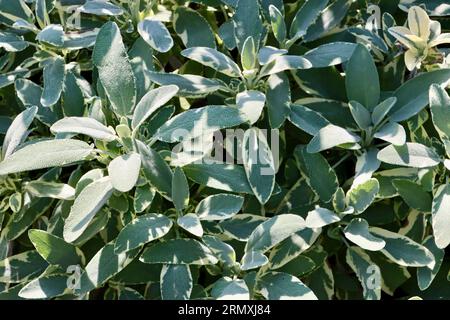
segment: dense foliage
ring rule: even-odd
[[[369,299],[450,298],[450,260],[445,251],[450,242],[450,98],[446,90],[450,79],[449,28],[450,5],[438,0],[215,0],[0,0],[0,299]]]

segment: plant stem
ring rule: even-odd
[[[350,153],[348,153],[342,157],[339,161],[335,163],[332,167],[334,169],[344,162],[346,160],[353,154]]]

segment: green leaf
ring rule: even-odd
[[[327,44],[321,45],[307,52],[302,56],[306,59],[311,63],[313,68],[322,68],[337,65],[348,61],[352,56],[354,52],[357,45],[353,43],[343,42],[333,42]]]
[[[383,101],[375,107],[373,111],[371,116],[372,118],[372,122],[374,126],[378,126],[387,115],[397,102],[397,98],[393,97],[392,97]]]
[[[383,38],[378,35],[377,33],[373,32],[370,30],[359,27],[353,27],[348,29],[348,31],[358,39],[360,39],[362,43],[372,46],[375,50],[378,50],[384,53],[388,53],[389,49],[386,43]],[[386,24],[383,23],[383,27],[386,27]]]
[[[245,281],[241,279],[232,279],[227,277],[223,277],[216,282],[213,287],[211,291],[211,296],[218,300],[250,300],[250,295],[248,287]]]
[[[25,145],[16,151],[0,163],[0,175],[2,175],[46,168],[69,165],[86,159],[87,156],[91,154],[93,148],[84,142],[76,140],[66,139],[61,139],[59,140],[35,140],[31,143]]]
[[[107,127],[98,121],[92,118],[84,117],[66,117],[54,123],[50,128],[51,132],[55,134],[67,133],[88,135],[94,139],[102,140],[109,142],[113,141],[117,139],[115,132],[111,127]]]
[[[185,7],[178,7],[175,11],[173,25],[176,32],[181,39],[185,47],[209,47],[215,49],[216,47],[214,34],[207,20],[198,12]]]
[[[271,250],[269,259],[270,261],[270,269],[278,269],[284,266],[293,260],[311,247],[320,235],[322,229],[310,229],[306,227],[298,231],[286,239],[276,246]]]
[[[371,119],[371,115],[369,111],[362,105],[359,102],[355,101],[350,101],[349,106],[349,108],[355,121],[360,129],[365,130],[369,128],[372,124]]]
[[[177,224],[182,228],[188,232],[194,235],[194,236],[201,237],[203,236],[204,231],[199,218],[196,214],[190,213],[176,219],[177,220]]]
[[[380,90],[378,74],[375,64],[371,55],[365,46],[359,44],[355,49],[346,67],[346,86],[348,99],[356,101],[371,111],[378,105],[380,97]],[[364,72],[360,72],[363,68]]]
[[[136,184],[138,180],[141,166],[141,156],[137,153],[130,153],[117,157],[110,162],[108,166],[108,173],[111,179],[112,186],[117,190],[121,192],[127,192],[131,190]]]
[[[273,129],[277,129],[281,127],[286,119],[289,115],[291,111],[290,107],[291,99],[291,92],[290,87],[289,80],[285,73],[278,73],[270,76],[267,80],[266,99],[266,103],[268,112],[270,127]]]
[[[386,243],[385,247],[381,251],[384,255],[394,262],[402,266],[418,267],[422,267],[426,266],[432,268],[435,266],[435,260],[433,254],[425,247],[402,235],[376,227],[372,227],[369,231],[379,238],[383,239]]]
[[[307,146],[307,152],[312,153],[317,153],[334,147],[338,147],[341,145],[358,143],[361,139],[360,137],[350,132],[345,129],[335,125],[329,124],[322,128],[317,133]]]
[[[407,120],[415,115],[428,105],[429,101],[429,87],[433,84],[443,84],[447,82],[450,76],[450,69],[442,69],[440,70],[432,71],[421,74],[406,82],[399,88],[395,91],[394,95],[397,99],[397,104],[390,110],[390,118],[394,121],[399,122]]]
[[[153,114],[161,107],[169,101],[177,94],[179,90],[177,86],[173,85],[168,85],[149,91],[140,101],[137,105],[135,110],[134,110],[132,122],[132,129],[135,131]]]
[[[450,236],[448,231],[450,226],[450,212],[449,208],[450,204],[450,186],[447,184],[439,187],[435,193],[432,205],[432,221],[433,233],[437,247],[443,249],[447,247],[450,243]]]
[[[193,138],[222,129],[236,126],[246,121],[245,117],[238,109],[230,107],[217,105],[213,105],[190,110],[181,113],[165,123],[162,127],[160,127],[154,137],[156,139],[167,142],[178,142],[182,140]]]
[[[291,25],[290,32],[290,37],[293,39],[299,39],[304,36],[307,32],[308,28],[316,21],[321,13],[326,7],[329,1],[330,0],[320,0],[318,1],[306,1],[302,6],[297,12]]]
[[[388,31],[392,37],[393,37],[405,47],[408,49],[410,54],[414,55],[417,60],[412,59],[408,59],[408,55],[405,55],[405,64],[409,71],[414,70],[420,64],[422,59],[421,54],[426,49],[427,45],[427,39],[421,39],[418,35],[414,34],[411,30],[403,26],[395,26],[389,28]]]
[[[266,218],[257,215],[245,214],[239,214],[231,218],[220,222],[220,226],[224,231],[225,234],[233,239],[240,241],[246,242],[255,228],[266,220]]]
[[[196,75],[192,75],[186,74],[180,75],[172,73],[165,73],[149,72],[148,75],[151,81],[163,86],[170,85],[174,85],[178,86],[179,90],[178,95],[185,97],[192,97],[205,96],[214,92],[221,89],[227,89],[224,83],[217,79],[211,79]]]
[[[82,6],[77,9],[79,11],[83,13],[96,15],[103,16],[118,16],[123,14],[123,9],[111,3],[102,1],[94,0],[93,1],[89,1],[87,2]]]
[[[235,12],[233,16],[234,28],[234,33],[238,50],[242,53],[243,49],[243,45],[246,39],[250,36],[252,36],[258,49],[259,43],[263,33],[264,29],[259,13],[260,9],[259,2],[256,0],[239,0],[236,7]]]
[[[284,21],[284,17],[283,15],[277,7],[273,5],[269,6],[270,17],[270,21],[272,29],[272,33],[273,32],[276,39],[279,43],[283,43],[283,42],[286,38],[287,33],[286,29],[286,25]]]
[[[234,248],[230,245],[224,242],[217,237],[205,235],[202,239],[204,243],[208,246],[216,257],[227,266],[231,266],[235,265],[236,261],[236,254]]]
[[[193,286],[193,281],[191,273],[189,266],[180,264],[181,265],[164,265],[161,271],[160,280],[160,284],[161,296],[163,300],[188,300],[191,294]]]
[[[56,47],[60,47],[63,46],[64,42],[64,35],[63,26],[59,25],[52,24],[47,26],[41,31],[40,31],[36,37],[36,40],[45,44]]]
[[[245,271],[261,267],[269,263],[269,260],[266,255],[265,255],[259,251],[248,251],[250,252],[246,252],[242,258],[241,265],[241,270]]]
[[[141,37],[155,50],[164,53],[169,51],[173,46],[173,40],[169,32],[164,24],[160,21],[151,19],[152,18],[147,18],[138,23],[138,31]]]
[[[270,272],[261,277],[258,281],[258,291],[268,300],[318,300],[314,293],[297,278],[291,275],[284,273],[274,272]]]
[[[352,3],[350,0],[337,0],[332,3],[326,8],[322,10],[321,14],[309,28],[308,27],[307,33],[303,38],[305,42],[310,42],[316,40],[325,35],[337,27],[346,16],[349,9]]]
[[[50,209],[53,203],[52,199],[48,198],[34,198],[26,206],[22,206],[21,210],[14,216],[8,222],[2,234],[8,241],[14,240],[23,234],[36,220]]]
[[[19,145],[25,140],[28,135],[28,129],[35,117],[38,110],[39,109],[35,106],[29,108],[17,115],[9,127],[7,131],[3,141],[2,152],[2,159],[5,159],[12,154]]]
[[[201,220],[208,221],[223,220],[231,218],[237,214],[241,209],[244,202],[244,198],[240,196],[228,194],[215,194],[207,197],[201,201],[196,207],[195,212]]]
[[[307,59],[301,56],[289,55],[281,55],[276,57],[270,62],[266,64],[261,68],[259,76],[260,78],[281,72],[288,70],[307,69],[311,69],[312,65]]]
[[[21,103],[26,107],[38,106],[38,111],[36,115],[36,118],[47,126],[51,126],[55,122],[59,119],[58,118],[54,111],[50,108],[43,107],[40,102],[40,99],[42,95],[42,88],[34,83],[28,80],[24,79],[17,79],[15,82],[15,86],[16,94]]]
[[[65,221],[64,228],[64,240],[68,242],[74,242],[83,232],[87,228],[89,223],[97,212],[98,212],[109,199],[113,192],[113,188],[110,177],[104,177],[91,183],[84,188],[76,198],[74,203],[70,210],[69,215]]]
[[[217,32],[217,34],[224,43],[224,44],[227,49],[232,50],[236,48],[236,40],[234,34],[234,24],[233,19],[230,19],[222,23]]]
[[[339,187],[336,192],[333,196],[332,203],[333,207],[336,212],[340,213],[344,212],[347,208],[346,200],[345,198],[345,194],[344,190],[340,187]]]
[[[378,150],[374,148],[370,148],[369,150],[365,151],[360,155],[357,158],[355,169],[355,176],[352,185],[354,187],[366,181],[372,177],[373,173],[379,169],[381,162],[377,158]]]
[[[313,271],[316,267],[315,263],[312,259],[307,257],[303,255],[300,255],[295,258],[279,269],[277,271],[282,272],[290,274],[298,278],[299,278],[308,274]]]
[[[298,70],[293,73],[293,78],[303,91],[308,92],[308,95],[316,96],[322,98],[303,98],[296,101],[299,104],[303,104],[307,107],[316,110],[335,124],[345,127],[349,124],[350,127],[355,127],[353,119],[347,104],[340,101],[347,101],[347,97],[345,87],[345,79],[344,74],[339,72],[337,68],[329,67],[327,68],[316,68],[305,70]],[[335,121],[327,115],[346,113],[345,118]],[[321,110],[325,104],[330,105],[326,110]],[[351,121],[351,124],[346,122],[343,126],[343,122]],[[326,82],[321,80],[327,78]],[[337,109],[333,108],[335,104]]]
[[[28,43],[26,41],[25,42],[23,37],[12,33],[2,32],[0,32],[0,48],[2,48],[9,52],[19,52],[24,50],[28,47]]]
[[[379,190],[379,183],[377,179],[372,178],[364,182],[349,190],[346,195],[347,201],[350,206],[354,208],[356,214],[359,214],[363,212],[371,205],[375,198]]]
[[[64,59],[60,57],[48,59],[45,63],[43,75],[44,79],[44,89],[41,97],[40,102],[43,106],[48,107],[56,104],[58,101],[62,93],[65,76],[65,64]]]
[[[150,265],[140,262],[139,259],[134,259],[131,263],[127,265],[124,269],[110,280],[116,282],[123,284],[131,285],[138,284],[144,284],[150,282],[158,282],[160,279],[160,273],[163,265]]]
[[[402,146],[395,146],[391,145],[386,147],[379,152],[377,157],[380,161],[391,164],[400,166],[404,166],[416,168],[424,168],[433,167],[439,164],[441,160],[434,150],[421,144],[417,143],[407,143]]]
[[[269,199],[273,191],[275,184],[275,176],[276,170],[272,152],[264,135],[258,128],[252,127],[245,132],[242,144],[242,154],[245,172],[249,183],[252,189],[254,194],[261,204],[265,204]]]
[[[153,50],[142,38],[138,38],[133,44],[131,48],[128,52],[129,57],[130,61],[134,74],[136,82],[136,93],[137,91],[136,100],[137,102],[141,100],[146,93],[148,93],[151,83],[151,81],[149,73],[155,70],[155,63],[153,55],[154,54]]]
[[[92,59],[95,66],[97,67],[101,83],[108,97],[114,112],[121,116],[126,116],[130,114],[136,103],[136,83],[132,68],[127,55],[118,26],[113,22],[108,22],[102,26],[97,36],[97,40],[95,45]]]
[[[417,268],[417,279],[419,288],[423,291],[427,289],[432,283],[440,269],[446,252],[442,249],[438,248],[433,237],[434,236],[429,236],[423,241],[422,245],[428,249],[432,253],[434,257],[436,262],[434,268],[431,269],[427,267]]]
[[[373,176],[379,181],[380,185],[380,189],[379,194],[376,196],[383,199],[390,198],[394,197],[398,195],[396,190],[392,184],[393,179],[408,179],[413,180],[417,178],[418,173],[418,169],[410,168],[396,168],[398,169],[386,170],[378,172]]]
[[[167,241],[154,244],[146,249],[140,257],[140,261],[151,264],[159,263],[176,265],[180,264],[191,265],[206,265],[215,264],[218,262],[217,258],[213,255],[210,249],[197,240],[191,239],[172,239]]]
[[[211,164],[190,164],[184,167],[185,174],[188,178],[201,185],[204,185],[215,189],[240,193],[253,194],[253,192],[248,182],[244,168],[241,166],[231,164],[219,163],[215,163]]]
[[[168,233],[172,227],[172,221],[163,215],[149,213],[145,215],[140,216],[132,221],[123,228],[116,239],[114,247],[114,253],[119,254],[124,253],[139,247],[149,242],[153,241],[162,237]]]
[[[254,90],[247,90],[249,91],[244,91],[237,94],[236,99],[236,104],[238,109],[251,125],[252,125],[258,121],[262,113],[265,104],[266,98],[264,94],[258,91]]]
[[[296,104],[291,104],[291,112],[289,116],[289,119],[295,126],[311,135],[315,136],[323,128],[330,124],[330,122],[320,114],[304,106]]]
[[[311,188],[320,198],[324,202],[329,202],[333,197],[339,186],[338,180],[335,172],[328,163],[326,159],[319,153],[312,154],[307,152],[306,147],[302,146],[297,146],[294,152],[294,156],[301,171],[306,179],[306,181]]]
[[[145,211],[151,204],[154,198],[156,193],[154,189],[152,188],[147,184],[143,186],[138,186],[136,187],[133,201],[134,201],[134,209],[137,213],[141,213]]]
[[[243,70],[248,71],[249,71],[255,68],[257,64],[257,55],[255,43],[253,37],[249,36],[245,41],[243,45],[241,56],[241,63]]]
[[[157,130],[160,127],[167,121],[172,117],[175,111],[175,107],[173,105],[163,106],[160,110],[158,110],[154,116],[152,116],[145,126],[147,130],[147,132],[146,132],[149,136],[153,136],[154,132],[155,134]]]
[[[84,244],[89,240],[91,239],[98,233],[104,229],[109,221],[110,217],[110,212],[106,209],[104,209],[99,211],[79,238],[72,243],[75,245],[80,246]]]
[[[96,168],[98,169],[93,169],[87,172],[80,177],[77,182],[76,185],[75,190],[76,188],[75,195],[77,196],[79,195],[81,191],[91,183],[104,177],[104,172],[102,169]]]
[[[377,275],[369,271],[371,271],[371,267],[376,266],[365,252],[359,248],[355,247],[348,247],[346,254],[346,260],[348,264],[356,274],[363,288],[363,295],[365,300],[380,300],[381,296],[381,275],[378,275],[379,277],[380,283],[373,283]],[[375,273],[380,269],[374,269]]]
[[[0,88],[4,88],[14,83],[14,82],[20,80],[17,78],[25,76],[29,73],[28,69],[20,68],[17,69],[0,75]]]
[[[16,192],[14,194],[9,197],[8,203],[10,208],[14,213],[19,212],[22,206],[22,204],[23,198],[22,193]],[[3,222],[4,216],[4,214],[1,214],[0,219],[0,223]]]
[[[432,199],[429,193],[424,190],[422,186],[410,180],[404,179],[397,179],[392,182],[399,195],[401,196],[408,206],[419,211],[424,212],[431,212],[432,203]]]
[[[82,80],[76,76],[72,70],[69,70],[66,75],[63,86],[63,90],[61,98],[63,111],[66,116],[83,116],[85,109],[83,92],[81,89],[79,84]],[[83,87],[83,85],[80,86]]]
[[[401,146],[405,144],[406,142],[406,133],[404,128],[400,124],[393,122],[388,122],[388,123],[381,127],[374,135],[374,137],[391,143],[396,146]]]
[[[16,283],[25,282],[39,275],[47,268],[48,264],[39,254],[36,250],[32,250],[30,251],[25,251],[16,255],[10,256],[5,259],[0,261],[0,282],[5,283]]]
[[[131,288],[125,287],[123,289],[122,287],[118,293],[118,300],[145,300],[145,299],[138,291]]]
[[[54,10],[54,3],[43,0],[36,0],[36,5],[35,9],[36,19],[38,23],[41,28],[50,24],[50,20],[49,13],[53,8]]]
[[[448,13],[449,8],[447,6],[443,6],[442,2],[439,0],[431,0],[427,2],[427,5],[425,9],[429,14],[431,16],[440,16],[447,15]],[[421,0],[411,0],[407,1],[401,1],[401,5],[399,7],[404,11],[408,11],[412,6],[416,6],[421,4]]]
[[[74,290],[76,294],[81,295],[101,286],[112,277],[121,271],[129,264],[130,264],[140,251],[138,249],[119,254],[118,255],[114,253],[114,242],[110,242],[98,251],[88,263],[85,268],[78,283],[79,287]]]
[[[189,186],[185,174],[181,168],[177,167],[174,172],[172,179],[172,198],[175,208],[180,212],[185,209],[189,202]]]
[[[423,39],[428,39],[430,35],[430,20],[425,10],[418,6],[414,6],[409,9],[408,14],[408,26],[411,31],[418,36]]]
[[[0,2],[0,6],[2,13],[1,19],[2,23],[4,23],[8,25],[12,25],[16,20],[22,19],[28,22],[34,21],[33,13],[23,0],[13,2],[5,1]]]
[[[370,233],[369,229],[369,225],[367,221],[363,219],[359,218],[353,218],[350,222],[345,228],[343,232],[346,238],[360,247],[365,250],[372,251],[378,251],[384,248],[386,244],[384,240],[375,236]]]
[[[431,85],[429,95],[430,103],[430,107],[434,126],[442,139],[450,139],[450,98],[446,91],[442,87],[438,85]]]
[[[75,33],[64,34],[64,41],[63,48],[72,51],[83,49],[87,49],[95,46],[96,38],[99,30],[91,30],[83,32]]]
[[[258,60],[260,65],[264,65],[267,64],[275,59],[276,57],[281,56],[288,53],[288,50],[284,49],[280,49],[270,46],[264,46],[259,50],[258,55]]]
[[[69,185],[61,183],[43,181],[39,180],[29,182],[24,189],[31,194],[36,197],[47,198],[45,197],[64,200],[73,200],[75,196],[75,189]]]
[[[45,275],[33,280],[24,286],[20,291],[18,295],[23,298],[28,299],[47,299],[57,297],[62,295],[66,293],[69,276],[62,274],[53,274],[49,275]]]
[[[241,77],[241,72],[239,66],[230,58],[224,54],[214,49],[206,47],[193,47],[181,51],[181,55],[187,58],[198,62],[219,72],[231,77]]]
[[[62,239],[43,230],[31,229],[28,233],[29,238],[40,255],[50,264],[59,266],[65,270],[68,267],[72,265],[78,265],[81,263],[83,255],[79,249],[73,245],[66,242]]]
[[[304,228],[305,226],[305,222],[302,217],[292,214],[282,214],[277,216],[273,217],[257,226],[253,231],[248,240],[245,249],[246,252],[255,251],[259,251],[263,253],[270,249],[296,232]]]
[[[140,141],[137,141],[138,152],[141,156],[141,165],[143,169],[144,174],[146,178],[155,189],[162,195],[170,199],[172,191],[172,182],[173,174],[170,168],[164,160],[160,155],[160,154]]]
[[[337,214],[330,210],[325,208],[317,207],[313,210],[308,212],[308,214],[306,218],[306,226],[309,228],[320,228],[337,222],[341,220],[341,219]]]

